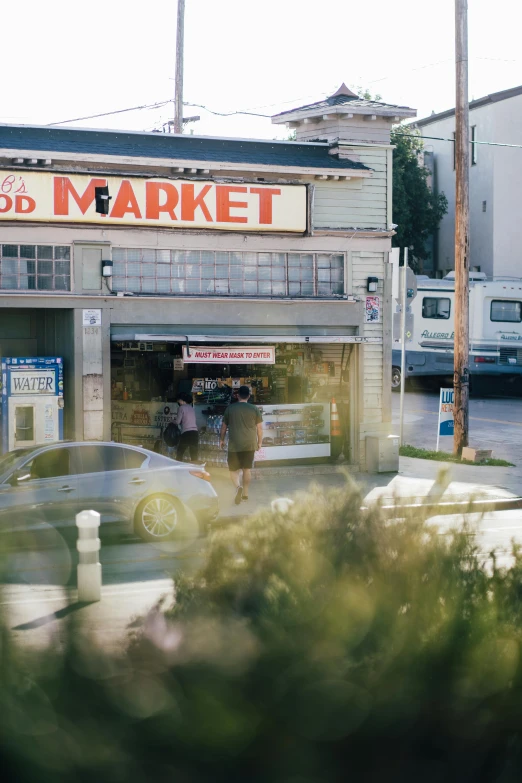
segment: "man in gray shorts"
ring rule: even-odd
[[[255,451],[262,445],[262,415],[257,407],[249,403],[250,391],[249,386],[241,386],[238,391],[238,402],[228,406],[224,414],[220,435],[221,441],[221,448],[224,448],[226,431],[229,430],[228,463],[231,479],[236,489],[235,504],[248,500],[248,490],[251,479],[251,471],[253,464]]]

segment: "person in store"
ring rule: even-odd
[[[262,441],[262,415],[259,409],[249,402],[250,390],[248,386],[241,386],[238,391],[238,400],[236,404],[229,405],[224,413],[220,436],[220,443],[222,450],[225,445],[225,436],[228,428],[229,433],[228,454],[228,465],[232,482],[236,490],[235,501],[236,505],[248,500],[248,494],[255,451],[260,448]]]
[[[180,431],[180,438],[177,448],[176,459],[182,462],[187,449],[189,450],[191,461],[197,461],[199,454],[199,436],[196,421],[196,417],[192,395],[181,391],[177,396],[178,410],[175,422],[178,426]]]

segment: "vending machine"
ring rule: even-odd
[[[2,360],[2,449],[3,453],[16,449],[63,440],[63,414],[64,410],[63,385],[63,360],[59,357],[31,357],[27,358],[6,358]]]

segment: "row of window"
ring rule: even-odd
[[[518,323],[522,322],[522,302],[519,301],[493,300],[490,307],[490,320],[493,322],[501,322]],[[448,298],[432,297],[424,297],[422,301],[422,317],[426,319],[449,319],[451,311],[451,300]]]
[[[70,246],[1,244],[0,249],[0,289],[15,290],[71,291],[71,271]]]
[[[339,297],[345,294],[344,255],[323,253],[269,253],[113,248],[113,290],[140,294],[260,296],[267,297]],[[70,246],[59,246],[1,244],[0,249],[0,289],[11,290],[71,291],[71,271]]]
[[[169,294],[286,297],[335,297],[344,295],[344,254],[230,252],[226,251],[134,249],[113,248],[113,290],[136,293],[158,293]]]

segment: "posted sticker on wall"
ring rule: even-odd
[[[365,313],[365,323],[375,323],[380,322],[381,318],[381,305],[379,296],[366,296]]]
[[[101,325],[101,309],[83,309],[83,327],[96,326]]]
[[[439,412],[439,416],[437,438],[437,445],[436,450],[439,451],[439,440],[441,436],[453,436],[454,432],[454,390],[451,388],[441,388],[440,391]]]

